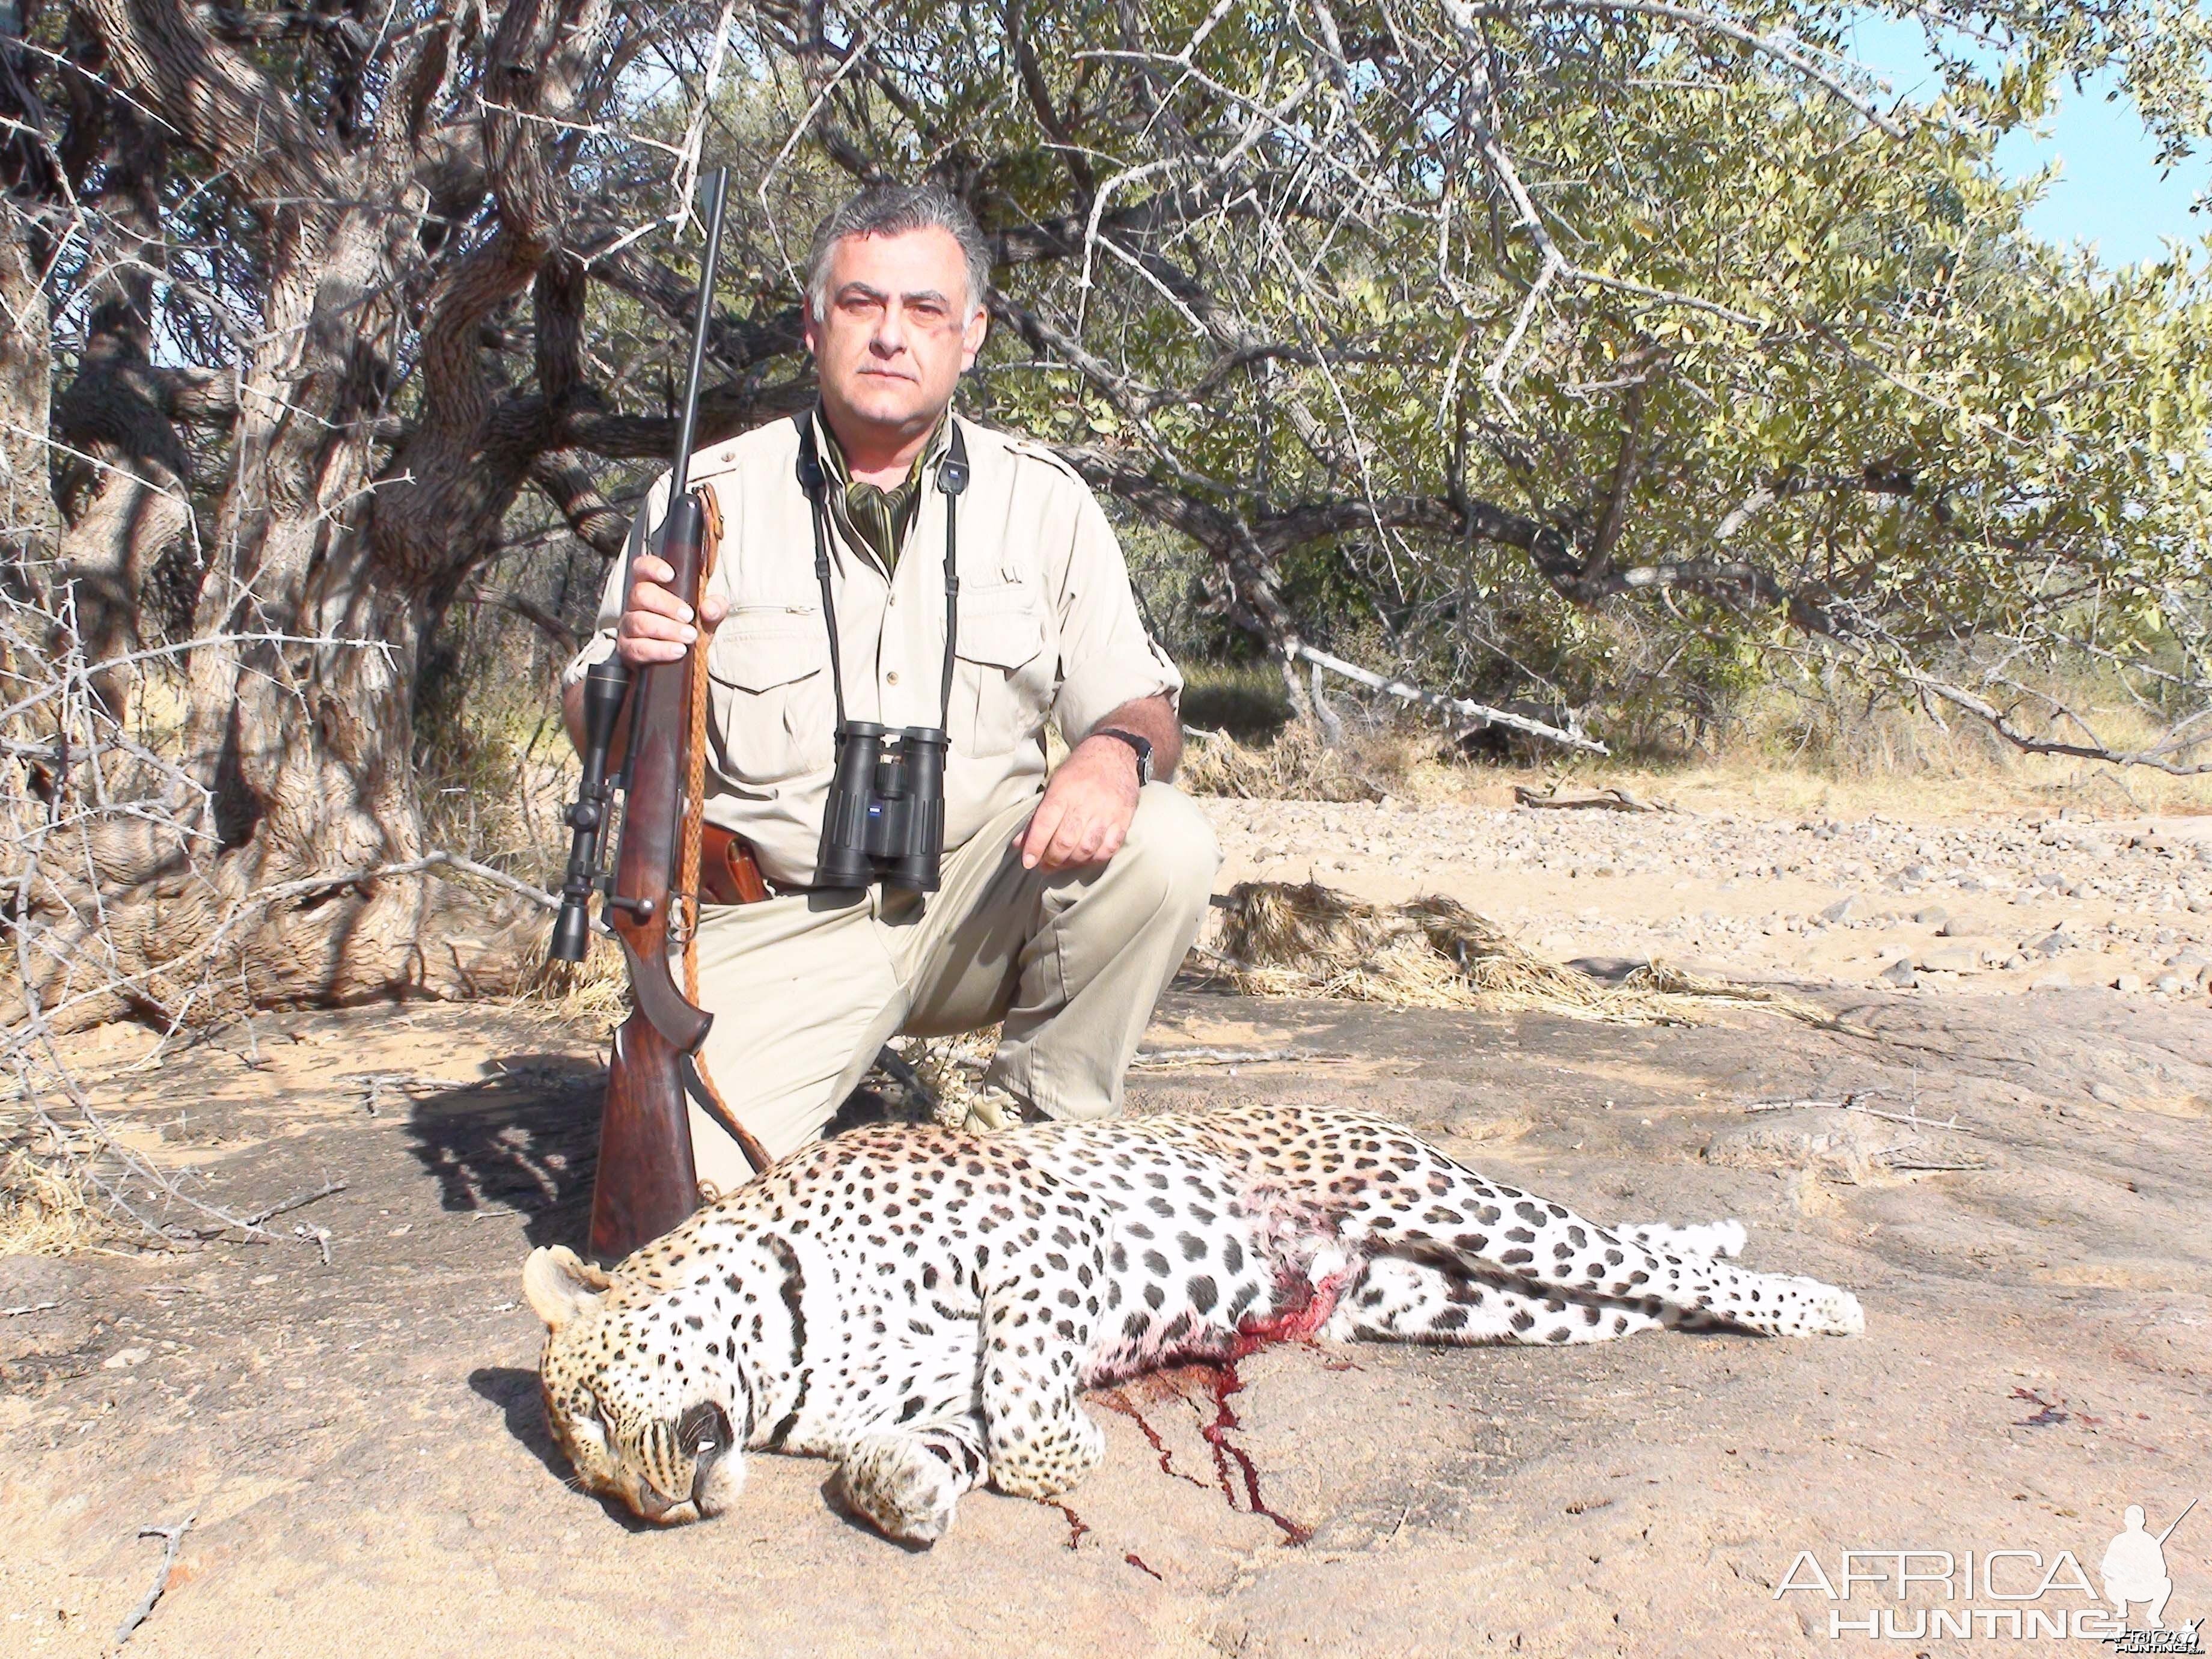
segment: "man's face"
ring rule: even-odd
[[[959,375],[974,362],[988,327],[988,314],[980,309],[965,324],[966,267],[958,243],[950,233],[933,227],[896,235],[843,237],[831,250],[825,315],[806,320],[805,343],[817,360],[823,401],[832,416],[842,414],[861,425],[891,429],[908,438],[929,428],[949,404]]]

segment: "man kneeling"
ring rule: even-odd
[[[818,406],[698,453],[690,477],[712,489],[725,525],[720,556],[696,617],[664,586],[674,574],[648,548],[667,504],[665,477],[648,498],[603,598],[598,633],[563,674],[568,728],[580,741],[583,673],[613,652],[634,665],[678,661],[706,628],[709,699],[698,998],[714,1022],[699,1059],[726,1102],[773,1157],[815,1138],[891,1035],[943,1036],[1005,1022],[985,1085],[1033,1115],[1065,1118],[1110,1115],[1152,1006],[1196,935],[1219,859],[1210,826],[1167,779],[1180,753],[1179,674],[1140,625],[1120,549],[1102,510],[1078,475],[1050,450],[951,416],[952,392],[984,341],[989,249],[963,206],[942,190],[872,187],[840,207],[817,231],[809,268],[805,340],[819,371]],[[823,822],[841,722],[945,731],[942,884],[927,894],[885,882],[833,886],[823,881]],[[691,1134],[702,1184],[728,1191],[750,1172],[734,1139],[695,1103]],[[1043,732],[1049,716],[1074,746],[1048,779]]]

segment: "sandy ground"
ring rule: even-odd
[[[1844,1018],[1835,1030],[1744,1011],[1684,1028],[1231,998],[1193,982],[1166,999],[1150,1046],[1305,1050],[1291,1062],[1152,1066],[1132,1079],[1135,1109],[1350,1099],[1397,1115],[1469,1163],[1607,1219],[1743,1218],[1753,1267],[1807,1273],[1856,1289],[1869,1311],[1863,1339],[1808,1344],[1662,1334],[1576,1350],[1271,1349],[1243,1364],[1218,1453],[1205,1436],[1232,1380],[1189,1369],[1095,1401],[1110,1449],[1068,1512],[978,1493],[933,1552],[893,1548],[825,1502],[823,1463],[759,1457],[737,1513],[674,1533],[643,1530],[564,1486],[534,1394],[538,1332],[518,1286],[528,1247],[579,1236],[592,1164],[599,1034],[532,1011],[430,1007],[264,1018],[136,1074],[120,1071],[143,1038],[112,1033],[86,1053],[118,1125],[240,1210],[342,1181],[345,1188],[272,1221],[281,1243],[0,1263],[0,1652],[102,1653],[155,1575],[162,1545],[138,1529],[194,1516],[167,1594],[127,1644],[131,1655],[833,1654],[1619,1655],[2111,1651],[2090,1639],[2014,1644],[2002,1615],[1970,1639],[1872,1639],[1829,1624],[1940,1610],[2073,1613],[2130,1503],[2160,1529],[2212,1482],[2211,1008],[2199,981],[2212,929],[2212,823],[1978,818],[1971,826],[1212,802],[1235,878],[1308,875],[1381,899],[1450,891],[1559,957],[1668,957],[1805,986]],[[1844,1551],[1908,1550],[1976,1556],[1972,1595],[1862,1583],[1840,1601]],[[2212,1613],[2211,1504],[2167,1542],[2171,1624]]]

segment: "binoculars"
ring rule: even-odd
[[[948,742],[945,731],[929,728],[889,728],[869,721],[841,721],[815,880],[819,887],[858,888],[879,881],[889,886],[929,893],[939,889],[945,817],[944,781]]]

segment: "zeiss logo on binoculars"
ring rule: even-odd
[[[1813,1595],[1827,1601],[1827,1634],[1900,1641],[2068,1638],[2097,1642],[2120,1654],[2203,1654],[2202,1616],[2179,1625],[2168,1622],[2174,1587],[2166,1545],[2196,1504],[2194,1499],[2160,1531],[2151,1531],[2144,1508],[2129,1505],[2117,1533],[2090,1568],[2070,1549],[2001,1548],[1978,1552],[1911,1547],[1848,1548],[1825,1558],[1810,1550],[1798,1553],[1774,1592],[1774,1598]]]

